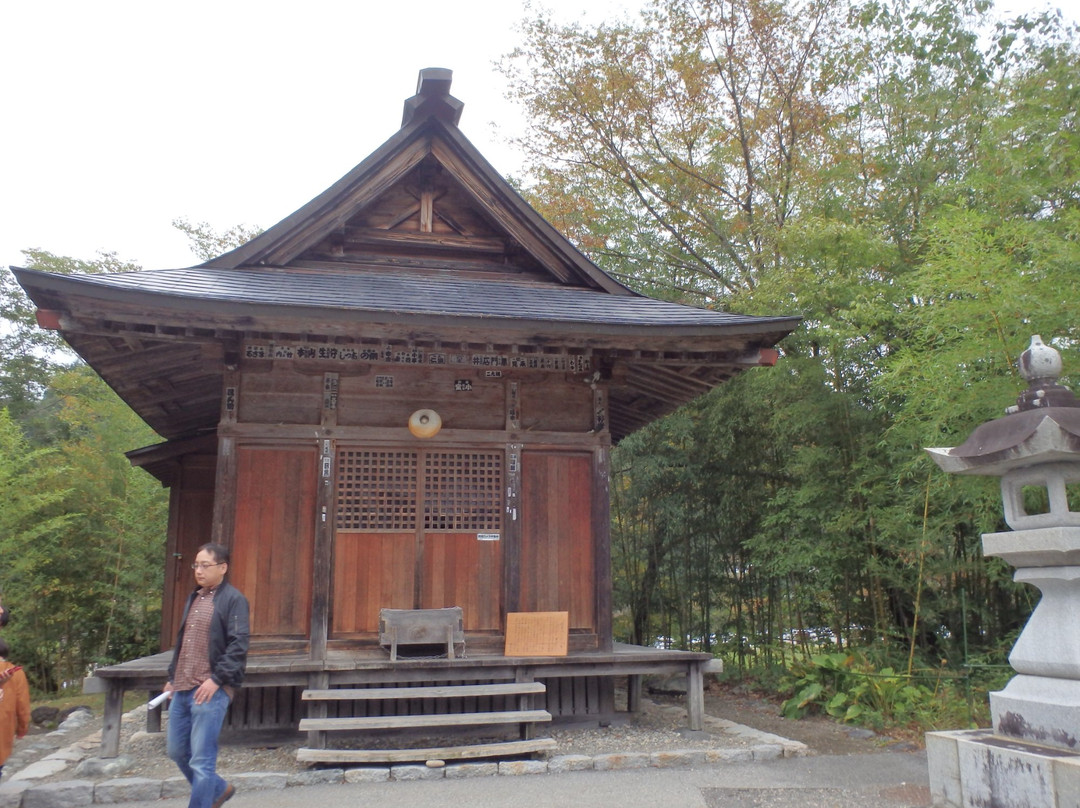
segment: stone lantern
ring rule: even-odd
[[[1000,557],[1017,568],[1013,579],[1037,586],[1043,595],[1008,659],[1017,674],[1002,691],[989,694],[993,729],[927,734],[927,749],[934,806],[994,806],[999,808],[1080,805],[1080,403],[1070,391],[1057,383],[1062,369],[1059,353],[1036,336],[1020,358],[1018,366],[1030,385],[1004,417],[980,425],[960,447],[927,450],[942,469],[951,473],[1000,477],[1005,519],[1011,531],[982,535],[984,555]],[[1025,510],[1026,489],[1045,491],[1046,509],[1034,514]]]

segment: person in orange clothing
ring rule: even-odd
[[[29,729],[31,708],[28,683],[25,675],[21,668],[7,661],[10,650],[7,642],[0,638],[0,776],[2,776],[3,765],[11,754],[15,737],[23,738]]]

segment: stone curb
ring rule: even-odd
[[[424,764],[395,764],[384,766],[318,769],[293,774],[262,772],[229,775],[238,791],[274,790],[311,785],[419,780],[453,779],[494,776],[523,776],[593,770],[606,771],[649,768],[677,768],[806,756],[811,751],[805,744],[707,715],[706,721],[715,728],[745,740],[758,742],[746,747],[609,753],[594,755],[560,755],[545,760],[465,761],[432,768]],[[183,777],[177,776],[161,780],[137,777],[108,779],[97,783],[83,778],[35,785],[34,780],[55,774],[71,763],[84,757],[92,736],[50,754],[20,770],[12,779],[0,784],[0,808],[68,808],[182,797],[188,794],[189,787]]]
[[[493,776],[522,776],[594,770],[607,771],[649,768],[678,768],[734,762],[774,760],[783,757],[805,756],[809,750],[801,743],[789,741],[785,744],[764,743],[745,748],[692,749],[645,753],[610,753],[593,756],[581,755],[556,756],[546,760],[525,760],[451,763],[437,769],[421,764],[322,769],[294,774],[267,772],[231,775],[230,780],[239,791],[276,790],[307,785],[446,779]],[[136,777],[108,780],[96,784],[91,781],[75,780],[36,785],[27,780],[11,781],[0,786],[0,808],[60,808],[184,797],[189,788],[182,777],[177,776],[163,780]]]

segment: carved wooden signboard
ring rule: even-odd
[[[354,345],[325,345],[298,343],[266,342],[267,343],[245,343],[243,357],[252,360],[277,360],[357,362],[361,363],[444,366],[462,366],[485,369],[515,369],[578,373],[592,371],[592,358],[586,355],[565,353],[553,354],[518,354],[427,351],[418,348],[404,349],[388,346]]]

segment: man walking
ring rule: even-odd
[[[192,786],[189,808],[219,808],[234,794],[234,787],[216,773],[218,739],[229,704],[244,679],[249,638],[249,605],[243,594],[224,579],[229,566],[229,550],[222,545],[210,543],[200,547],[192,566],[197,587],[187,599],[168,674],[169,679],[162,691],[171,694],[167,732],[168,754]]]

